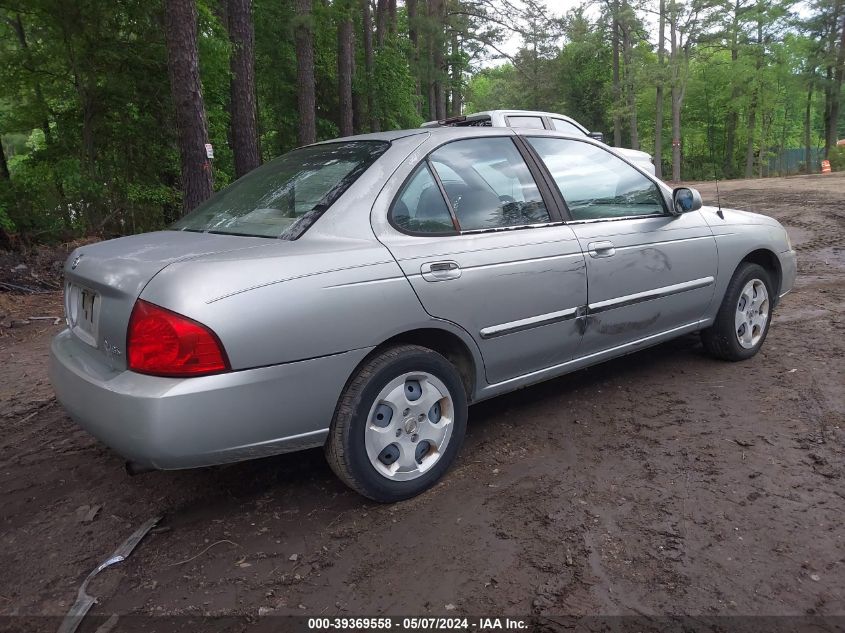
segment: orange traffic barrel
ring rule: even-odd
[[[822,160],[821,163],[821,173],[831,173],[831,168],[830,161],[828,160]]]

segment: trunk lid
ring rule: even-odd
[[[125,349],[128,321],[135,302],[144,288],[155,275],[172,263],[209,255],[266,246],[272,239],[177,231],[161,231],[116,239],[80,247],[71,253],[65,264],[65,311],[69,327],[75,336],[89,347],[92,353],[99,355],[114,369],[126,369]]]

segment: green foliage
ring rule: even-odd
[[[832,171],[845,171],[845,146],[837,146],[831,150],[828,158],[830,162]]]
[[[414,91],[415,80],[411,74],[407,61],[407,54],[398,38],[388,38],[384,46],[375,57],[374,82],[374,92],[382,97],[376,102],[378,116],[386,129],[398,129],[418,127],[422,122],[422,118],[417,114]]]
[[[558,20],[538,0],[447,0],[443,15],[428,14],[427,3],[417,2],[417,18],[410,20],[401,2],[397,21],[375,47],[371,79],[366,75],[361,4],[356,0],[315,0],[310,16],[298,17],[290,0],[254,0],[256,96],[260,151],[265,161],[297,145],[298,115],[294,27],[306,23],[314,32],[317,138],[334,138],[339,128],[337,25],[352,16],[355,42],[353,87],[356,131],[368,131],[373,119],[384,129],[416,127],[437,108],[429,100],[435,86],[449,109],[453,95],[462,95],[463,113],[507,107],[559,111],[612,139],[614,114],[622,123],[622,144],[630,143],[631,104],[623,97],[614,100],[609,10],[622,6],[618,18],[632,31],[633,45],[622,59],[621,78],[631,82],[640,148],[654,153],[657,83],[666,81],[662,128],[664,167],[671,155],[670,67],[658,65],[653,25],[656,19],[637,3],[603,3],[600,17],[581,6]],[[0,177],[0,229],[28,240],[60,239],[84,233],[112,235],[164,227],[180,212],[180,165],[163,30],[163,0],[5,0],[0,7],[0,132],[11,178]],[[724,2],[724,6],[692,0],[675,3],[686,19],[703,12],[680,76],[684,96],[681,119],[683,178],[743,176],[749,151],[755,176],[787,172],[786,152],[803,152],[807,104],[812,162],[825,141],[827,103],[838,87],[834,74],[841,22],[829,1],[811,0],[799,17],[789,17],[787,0]],[[197,0],[200,71],[217,189],[234,178],[230,133],[231,47],[227,31],[224,0]],[[515,33],[522,39],[520,50],[508,56],[503,42]],[[829,156],[836,169],[843,169],[842,149]],[[832,130],[845,132],[845,115]],[[493,55],[504,61],[490,67]]]

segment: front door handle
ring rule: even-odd
[[[615,248],[612,242],[608,241],[600,241],[598,242],[590,242],[588,245],[588,252],[591,257],[595,258],[610,257],[615,254]]]
[[[455,261],[443,261],[439,262],[430,262],[422,264],[421,269],[421,275],[426,281],[433,282],[450,280],[459,278],[462,273],[460,266]]]

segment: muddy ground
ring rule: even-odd
[[[0,570],[0,615],[62,615],[73,602],[79,582],[142,522],[158,514],[165,529],[149,536],[126,562],[99,575],[90,591],[102,598],[93,613],[190,614],[403,615],[534,615],[536,622],[552,622],[559,615],[612,614],[774,615],[845,614],[845,319],[845,176],[835,175],[721,183],[721,204],[769,213],[787,225],[800,259],[797,287],[780,305],[763,352],[748,362],[733,364],[708,359],[695,335],[471,407],[468,436],[457,465],[438,486],[414,500],[390,506],[372,504],[346,489],[331,473],[319,450],[220,468],[126,476],[121,459],[73,425],[53,398],[46,376],[47,341],[61,327],[46,319],[0,330]],[[8,318],[62,315],[57,293],[25,296],[0,293],[0,311]],[[714,186],[701,185],[706,201],[714,200]]]

